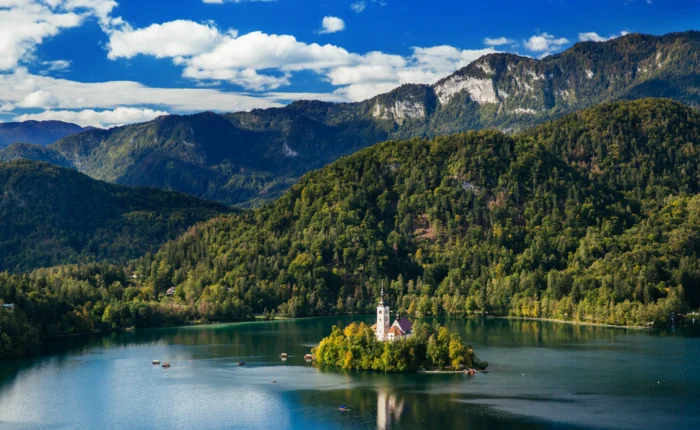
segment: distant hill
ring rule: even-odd
[[[58,121],[26,121],[20,122],[0,123],[0,150],[14,143],[21,142],[25,142],[45,146],[67,136],[75,134],[93,128],[84,128],[75,124]]]
[[[176,193],[147,188],[131,188],[95,180],[74,170],[31,161],[19,161],[0,164],[0,266],[0,270],[23,271],[38,267],[94,261],[124,262],[155,250],[165,241],[176,237],[192,224],[230,211],[229,207]]]
[[[497,129],[514,132],[602,102],[650,97],[668,97],[692,106],[700,105],[700,33],[694,31],[657,36],[632,34],[602,43],[582,42],[563,52],[540,60],[509,54],[490,54],[432,85],[404,85],[392,91],[358,103],[333,103],[314,101],[298,101],[285,107],[226,114],[203,113],[189,116],[165,116],[150,122],[105,130],[94,130],[67,137],[49,146],[51,154],[26,146],[17,146],[0,152],[0,159],[38,159],[76,168],[94,178],[121,184],[149,186],[186,193],[231,204],[251,206],[278,196],[306,172],[323,166],[339,158],[381,141],[417,137],[427,137],[476,129]]]

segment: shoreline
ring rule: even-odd
[[[520,317],[512,316],[491,316],[487,318],[506,319],[517,320],[550,322],[575,325],[611,328],[634,330],[645,331],[654,329],[654,327],[635,326],[613,325],[615,324],[598,323],[564,320],[548,318]]]

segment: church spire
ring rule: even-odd
[[[384,283],[382,282],[381,290],[381,294],[380,297],[381,297],[380,301],[380,305],[383,306],[384,306],[384,287],[383,289]]]

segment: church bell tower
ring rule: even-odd
[[[378,339],[383,341],[387,339],[387,333],[390,327],[390,311],[389,307],[385,304],[383,286],[382,287],[381,294],[381,298],[379,303],[377,307],[377,316],[376,335]]]

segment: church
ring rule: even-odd
[[[392,325],[390,315],[390,309],[384,300],[384,292],[382,287],[381,295],[381,299],[377,307],[377,322],[370,327],[373,329],[378,340],[383,341],[412,337],[412,322],[405,318],[400,318],[398,312]]]

